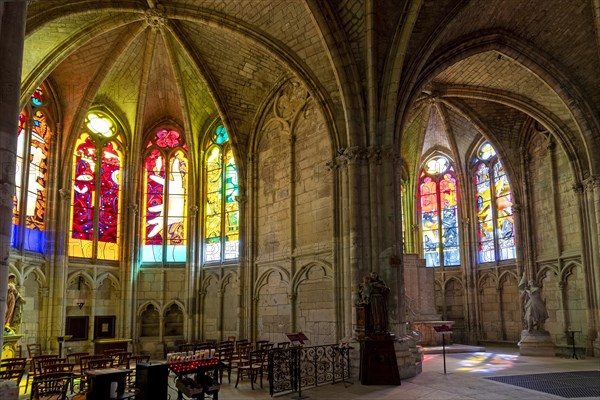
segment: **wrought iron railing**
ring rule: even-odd
[[[288,392],[300,392],[304,388],[330,383],[344,382],[350,380],[350,353],[351,347],[335,345],[324,345],[322,346],[298,347],[283,349],[274,349],[270,351],[268,365],[269,373],[270,395]]]

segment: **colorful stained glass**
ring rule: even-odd
[[[122,136],[117,134],[117,128],[113,121],[106,115],[100,112],[90,112],[86,117],[83,127],[83,132],[76,143],[73,159],[73,184],[71,218],[71,234],[69,242],[69,255],[73,257],[79,257],[114,261],[119,259],[121,194],[122,188],[122,168],[124,155],[118,140]]]
[[[225,128],[220,124],[213,132],[211,137],[212,143],[206,151],[205,167],[206,179],[206,192],[204,212],[205,259],[208,262],[235,259],[239,258],[239,219],[238,190],[238,175],[233,152],[229,144],[229,137]]]
[[[458,229],[458,213],[457,182],[449,162],[446,158],[441,156],[434,158],[426,163],[424,171],[421,173],[419,191],[424,256],[428,267],[460,265],[460,253]]]
[[[499,252],[499,260],[512,259],[516,257],[516,244],[514,234],[514,225],[512,205],[513,205],[511,188],[507,177],[501,162],[497,161],[494,165],[493,169],[494,173],[494,183],[497,215],[496,216],[496,222]]]
[[[116,127],[114,123],[106,116],[101,113],[97,112],[90,112],[86,117],[85,125],[89,130],[91,132],[95,134],[100,135],[106,138],[112,138],[116,133]]]
[[[226,156],[225,193],[225,250],[224,259],[233,259],[238,257],[239,247],[239,211],[237,198],[238,194],[238,181],[237,170],[232,150],[230,148]]]
[[[428,161],[427,162],[425,168],[425,172],[430,175],[438,175],[444,173],[448,169],[449,165],[449,161],[444,157],[435,157]]]
[[[149,142],[150,151],[147,155],[145,161],[145,202],[146,200],[144,243],[142,247],[142,262],[160,263],[185,262],[187,255],[187,231],[188,161],[180,133],[174,130],[160,129]],[[173,152],[166,153],[171,149],[177,149]]]
[[[163,245],[163,239],[162,232],[163,230],[163,219],[162,217],[163,211],[165,183],[165,166],[164,159],[159,151],[155,149],[147,157],[145,161],[146,179],[146,227],[145,244],[154,245]]]
[[[486,142],[480,148],[478,155],[479,159],[474,171],[475,184],[477,189],[476,198],[476,203],[478,219],[479,263],[483,263],[516,258],[516,243],[514,235],[514,226],[512,206],[513,202],[511,188],[502,164],[497,158],[496,152],[492,145]]]
[[[73,159],[73,189],[71,215],[71,237],[69,251],[70,256],[90,258],[92,256],[90,250],[93,245],[94,211],[96,192],[96,179],[97,149],[90,135],[85,133],[80,136],[76,144]]]
[[[480,148],[478,155],[481,160],[488,160],[496,155],[496,151],[490,143],[484,143]]]
[[[221,145],[228,141],[229,140],[227,130],[221,125],[216,128],[213,140],[217,145]]]
[[[205,252],[206,261],[215,261],[221,259],[221,247],[222,193],[222,178],[223,172],[222,163],[221,148],[217,146],[213,146],[207,151],[208,155],[206,161],[207,187],[207,192],[205,208],[205,235],[206,239],[205,243],[206,247]]]
[[[29,103],[19,115],[15,179],[15,193],[13,199],[13,222],[11,232],[11,246],[37,252],[45,252],[45,217],[48,167],[47,163],[48,151],[48,143],[52,133],[46,119],[46,98],[42,88],[38,87],[32,95]]]
[[[477,166],[475,173],[476,201],[477,222],[479,246],[479,262],[490,262],[495,261],[495,246],[493,230],[493,221],[491,201],[490,171],[486,164],[482,163]]]
[[[164,148],[168,148],[172,149],[181,146],[181,140],[179,131],[174,130],[161,129],[156,132],[155,137],[155,142],[158,147]]]

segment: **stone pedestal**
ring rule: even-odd
[[[5,334],[4,336],[2,350],[1,358],[3,359],[8,358],[21,357],[21,355],[17,348],[18,342],[23,335],[24,334]]]
[[[531,331],[523,330],[521,334],[521,339],[518,344],[520,351],[520,355],[531,356],[539,356],[554,357],[556,353],[555,345],[552,340],[549,332],[543,330],[537,331]]]
[[[361,384],[366,385],[401,385],[394,344],[395,338],[393,335],[385,335],[361,341],[361,349],[360,376]]]

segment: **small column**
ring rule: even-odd
[[[15,175],[18,119],[19,111],[21,73],[25,30],[26,9],[27,3],[23,2],[1,2],[0,6],[2,9],[0,25],[0,54],[4,55],[0,59],[0,158],[4,166],[0,171],[0,222],[0,274],[0,327],[4,326],[8,280],[8,259],[10,247],[12,216],[12,201],[15,190]],[[0,334],[0,348],[2,348],[3,340]]]

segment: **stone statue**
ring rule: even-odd
[[[371,272],[369,279],[369,291],[370,289],[369,297],[371,325],[374,332],[384,333],[389,331],[387,329],[388,321],[388,314],[387,303],[390,290],[376,272]]]
[[[22,296],[17,289],[15,279],[15,275],[9,275],[8,285],[7,292],[6,301],[7,305],[5,315],[5,330],[7,327],[9,332],[14,332],[16,326],[20,325],[22,313],[22,305],[26,303],[25,299]]]
[[[523,294],[527,294],[527,299],[525,305],[525,319],[526,327],[528,332],[538,331],[542,330],[543,324],[544,322],[549,316],[545,305],[541,298],[541,288],[531,279],[527,284],[526,276],[524,274],[519,284],[519,288]]]

